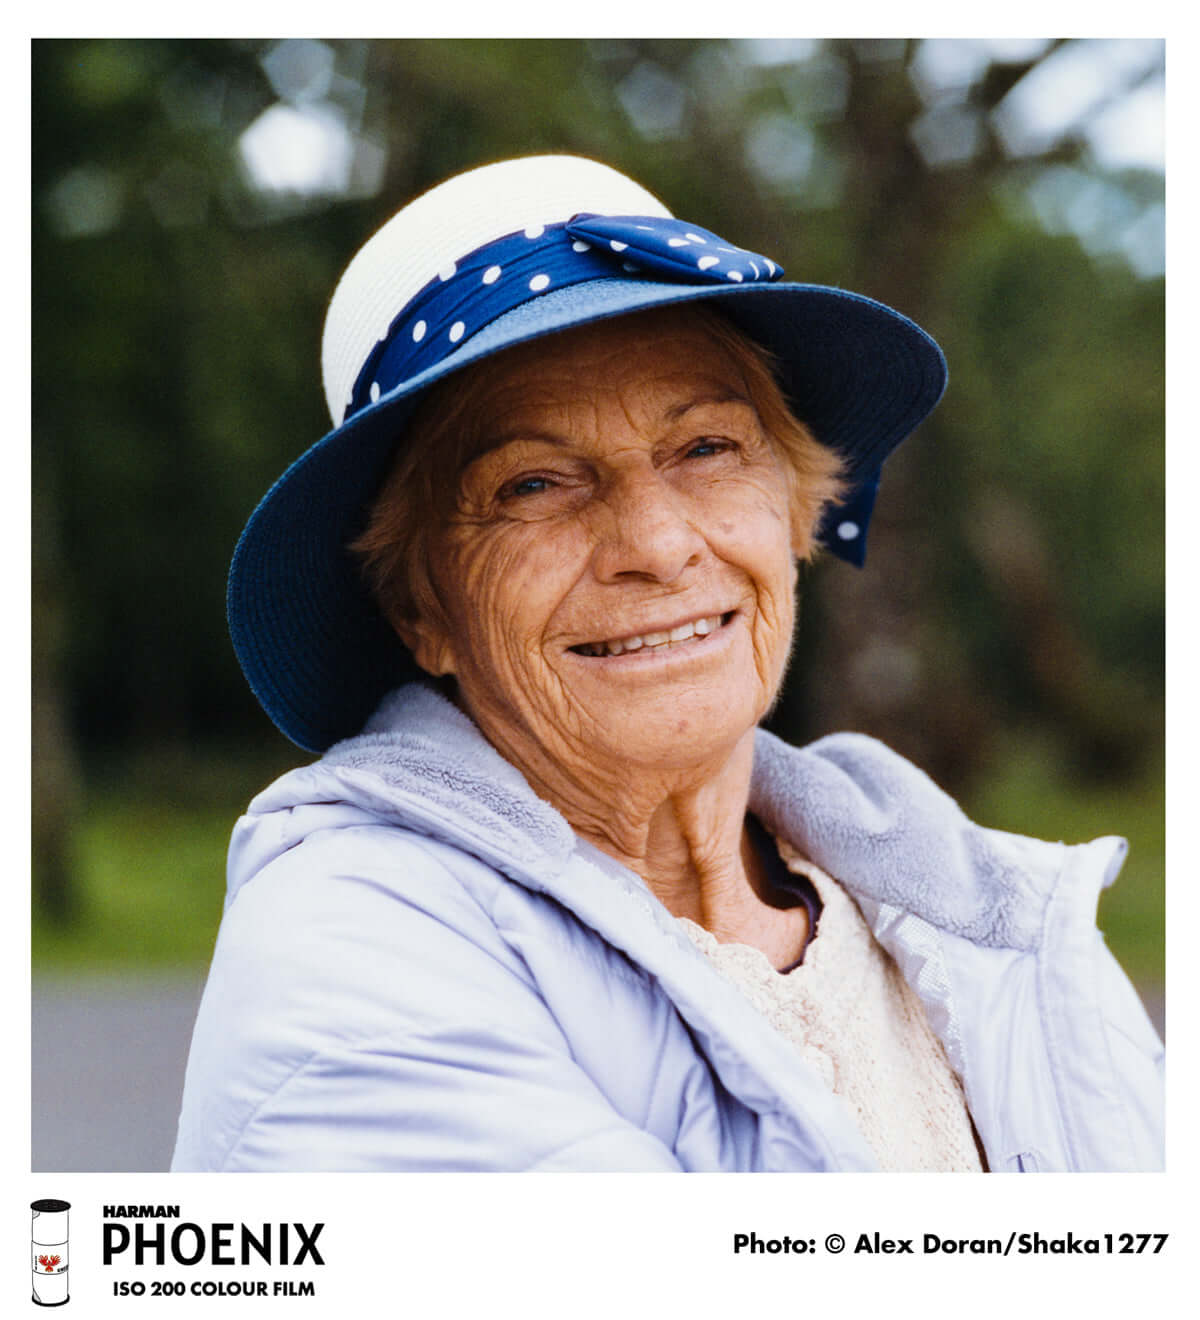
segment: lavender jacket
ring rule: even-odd
[[[876,1162],[845,1108],[793,1048],[710,965],[638,877],[580,839],[457,709],[427,688],[413,685],[390,695],[365,730],[257,795],[232,836],[225,912],[192,1042],[173,1166],[174,1170],[453,1170],[840,1171],[873,1169]],[[1162,1166],[1162,1045],[1094,925],[1097,895],[1118,873],[1127,845],[1115,837],[1067,847],[974,826],[922,772],[871,738],[843,733],[797,750],[760,730],[750,806],[765,825],[843,883],[922,1001],[960,1079],[992,1171],[1154,1170]]]

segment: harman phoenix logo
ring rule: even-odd
[[[210,1297],[315,1296],[317,1283],[311,1278],[296,1278],[292,1268],[322,1267],[325,1263],[317,1241],[326,1225],[291,1221],[248,1223],[231,1220],[203,1223],[183,1219],[180,1205],[113,1205],[105,1205],[102,1229],[102,1265],[119,1267],[198,1267],[192,1278],[118,1278],[111,1284],[114,1296],[189,1296]],[[265,1279],[251,1272],[263,1266],[285,1267],[289,1277]],[[247,1266],[247,1274],[231,1275],[221,1268],[219,1278],[205,1277],[206,1267]]]

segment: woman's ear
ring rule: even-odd
[[[439,677],[456,674],[456,661],[449,633],[443,622],[426,616],[402,618],[391,621],[396,632],[412,653],[418,665],[432,676]]]

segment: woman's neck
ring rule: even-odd
[[[809,929],[804,907],[780,909],[767,902],[769,887],[764,869],[745,824],[755,743],[751,728],[730,753],[711,764],[642,770],[631,764],[607,768],[592,762],[575,775],[564,774],[561,756],[540,775],[536,758],[514,756],[515,749],[502,749],[524,774],[535,791],[563,814],[577,834],[643,878],[651,890],[673,915],[695,921],[724,943],[744,943],[760,949],[777,968],[793,965],[802,955]]]

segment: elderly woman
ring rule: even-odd
[[[322,758],[261,792],[233,835],[225,915],[193,1041],[174,1165],[177,1170],[611,1170],[734,1171],[1155,1169],[1161,1163],[1161,1044],[1094,926],[1095,898],[1119,868],[1125,845],[1112,837],[1070,848],[975,827],[921,772],[870,738],[845,733],[796,750],[756,728],[775,700],[789,657],[798,569],[820,546],[860,563],[882,459],[937,403],[946,375],[938,346],[897,312],[840,290],[780,282],[778,265],[671,215],[636,183],[593,161],[543,156],[491,165],[446,182],[401,210],[355,257],[334,295],[325,328],[325,382],[336,429],[288,470],[254,514],[237,549],[228,594],[233,640],[252,688],[281,731]]]

